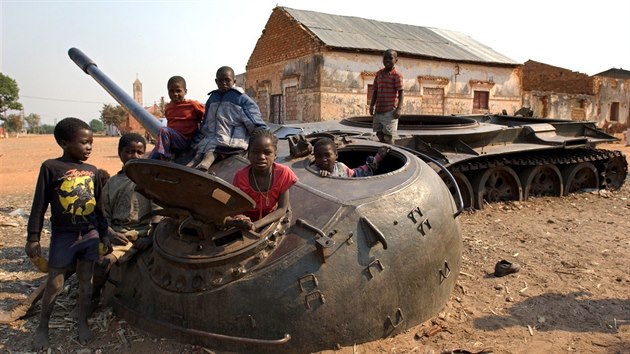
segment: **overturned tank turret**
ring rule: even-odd
[[[384,338],[419,324],[436,314],[448,300],[460,269],[462,246],[458,216],[463,206],[460,198],[453,198],[439,175],[415,154],[393,146],[375,176],[348,179],[320,177],[313,168],[313,156],[291,158],[287,139],[278,144],[278,162],[291,168],[300,180],[290,190],[290,213],[260,230],[246,231],[222,226],[223,217],[252,208],[253,200],[229,183],[235,172],[249,163],[243,156],[233,156],[211,166],[212,175],[169,162],[138,159],[125,164],[125,173],[136,182],[138,190],[162,206],[165,218],[154,231],[154,247],[113,269],[110,281],[116,314],[139,327],[159,335],[216,349],[242,352],[297,353],[330,349]],[[380,143],[331,134],[338,144],[339,160],[353,166],[375,154]],[[69,53],[79,66],[103,85],[119,102],[131,105],[90,59],[74,48]],[[157,133],[150,123],[146,130]],[[140,112],[136,119],[145,120]]]

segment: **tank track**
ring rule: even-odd
[[[478,158],[448,166],[448,169],[453,172],[469,172],[493,167],[504,166],[532,166],[545,164],[560,165],[566,165],[584,162],[590,162],[595,164],[598,168],[598,170],[603,169],[606,163],[616,157],[623,157],[625,161],[625,156],[622,152],[614,150],[594,149],[574,149],[570,150],[562,149],[556,150],[546,150],[542,152],[532,152],[513,154],[505,156],[495,156],[484,158]],[[627,162],[625,163],[625,174],[627,174]]]

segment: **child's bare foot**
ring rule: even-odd
[[[87,344],[88,342],[94,338],[94,334],[93,333],[90,329],[87,323],[82,324],[80,323],[79,322],[78,327],[79,342],[83,345]]]
[[[213,152],[209,151],[204,154],[202,160],[194,167],[197,169],[203,171],[208,171],[208,170],[214,161],[215,157]]]
[[[49,345],[48,336],[48,328],[39,326],[37,329],[32,342],[32,349],[35,351],[39,351],[48,349]]]
[[[194,167],[202,161],[203,155],[201,154],[196,154],[192,160],[185,165],[188,167]]]

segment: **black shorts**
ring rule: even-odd
[[[49,250],[49,267],[56,268],[65,268],[76,265],[77,260],[97,261],[99,257],[98,251],[99,237],[97,230],[94,229],[85,234],[80,235],[75,232],[57,232],[52,234]]]

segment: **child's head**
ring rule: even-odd
[[[384,65],[386,69],[391,70],[397,62],[397,52],[392,49],[388,49],[384,52],[383,57],[383,65]]]
[[[253,168],[256,172],[263,173],[269,173],[276,158],[277,154],[277,149],[278,137],[269,130],[261,127],[256,129],[253,131],[249,140],[248,157]]]
[[[325,170],[331,172],[333,171],[338,156],[336,146],[333,140],[329,138],[323,137],[316,142],[314,146],[314,151],[315,163],[320,170]]]
[[[120,159],[123,164],[132,159],[136,159],[141,158],[144,156],[146,149],[146,141],[144,137],[139,134],[135,133],[126,133],[119,138],[118,151],[118,155]]]
[[[223,66],[217,70],[215,81],[219,90],[224,93],[234,86],[235,82],[235,76],[234,72],[232,68],[228,66]]]
[[[180,76],[173,76],[168,80],[167,84],[167,88],[169,96],[172,102],[178,103],[183,101],[186,94],[187,93],[186,82],[184,78]]]
[[[93,137],[93,133],[89,125],[85,122],[77,118],[69,117],[58,122],[54,129],[54,136],[56,141],[63,150],[64,152],[63,156],[78,162],[79,161],[84,161],[88,159],[92,149]]]

